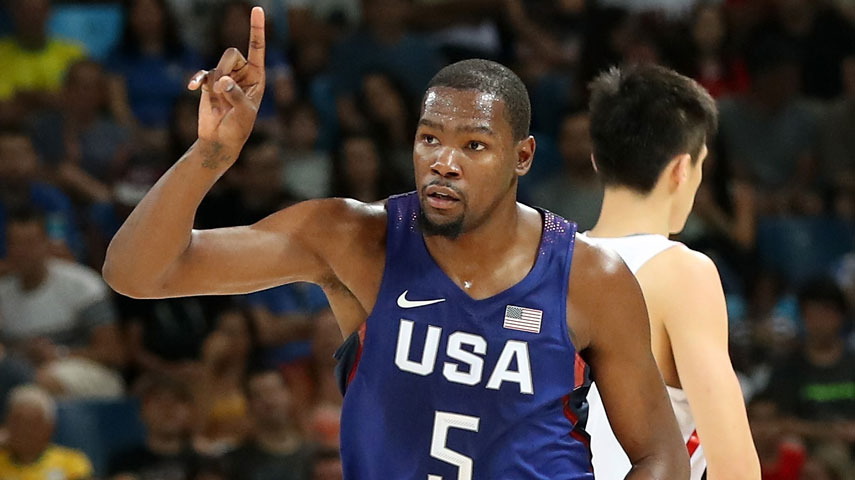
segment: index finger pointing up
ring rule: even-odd
[[[251,17],[251,27],[248,52],[248,63],[257,67],[263,67],[265,54],[265,15],[262,7],[257,6],[252,8]]]

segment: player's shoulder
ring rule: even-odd
[[[576,233],[571,272],[571,276],[582,276],[589,280],[598,279],[606,279],[623,276],[631,273],[618,253],[593,241],[584,234]]]
[[[582,350],[588,347],[592,342],[596,343],[604,341],[612,335],[616,329],[627,327],[627,319],[644,311],[643,295],[637,281],[622,259],[616,252],[593,241],[584,235],[578,234],[576,236],[568,289],[568,325],[573,333],[573,342],[577,349]]]
[[[634,276],[621,257],[613,250],[597,244],[583,235],[577,233],[570,273],[568,293],[571,298],[581,298],[589,296],[618,298],[624,295],[634,295],[638,290],[638,284]]]
[[[384,202],[367,203],[347,198],[323,198],[301,201],[282,210],[257,225],[258,228],[268,228],[273,229],[296,225],[314,234],[325,232],[329,235],[357,232],[366,229],[372,229],[385,224],[386,220],[385,206]]]

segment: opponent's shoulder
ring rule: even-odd
[[[672,292],[677,286],[680,292],[692,291],[708,292],[715,289],[721,290],[721,284],[717,268],[712,259],[703,253],[692,249],[682,244],[678,244],[664,251],[649,261],[638,271],[637,276],[646,294],[660,289]]]
[[[637,277],[643,291],[653,321],[657,322],[661,321],[673,336],[679,328],[701,329],[703,325],[716,329],[727,323],[726,305],[723,289],[716,265],[707,255],[684,246],[679,245],[664,252],[652,260],[638,272]]]

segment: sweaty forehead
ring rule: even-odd
[[[496,132],[510,127],[504,115],[505,106],[503,100],[495,94],[471,90],[462,90],[446,87],[433,87],[427,91],[422,108],[422,118],[454,127],[475,124],[487,124]]]

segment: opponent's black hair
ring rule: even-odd
[[[662,171],[674,156],[687,153],[697,162],[704,143],[717,131],[718,114],[715,102],[704,88],[693,80],[661,66],[646,65],[623,68],[614,67],[598,76],[590,85],[591,134],[594,154],[599,174],[606,186],[625,186],[642,193],[648,193],[653,189]]]

